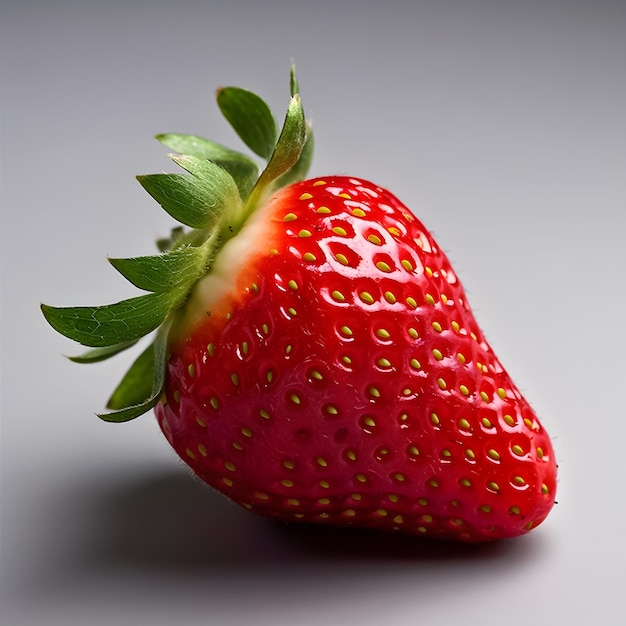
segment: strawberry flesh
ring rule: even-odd
[[[219,252],[211,272],[197,283],[171,331],[164,394],[155,409],[160,428],[176,451],[199,477],[252,512],[288,520],[368,527],[466,541],[481,541],[521,535],[540,524],[553,506],[556,487],[556,465],[551,442],[532,408],[520,393],[486,341],[475,320],[462,287],[446,256],[417,218],[391,193],[366,181],[342,176],[298,182],[275,193]]]

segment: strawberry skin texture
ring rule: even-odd
[[[171,332],[164,394],[154,410],[161,429],[174,449],[200,478],[244,507],[259,514],[294,521],[360,526],[463,541],[483,541],[521,535],[540,524],[553,506],[556,489],[556,463],[549,436],[489,346],[474,319],[462,286],[445,255],[418,219],[391,193],[366,181],[345,177],[329,177],[296,183],[277,192],[218,254],[213,272],[197,284]]]

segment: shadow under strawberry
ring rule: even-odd
[[[457,562],[477,560],[510,560],[516,563],[535,552],[539,539],[530,537],[479,544],[463,544],[412,537],[402,534],[304,524],[290,524],[254,516],[233,504],[220,494],[194,480],[181,468],[168,468],[114,484],[102,485],[95,490],[90,486],[91,502],[78,497],[88,508],[89,539],[84,546],[85,556],[93,565],[126,566],[176,571],[264,569],[291,565],[300,567],[328,564],[382,562]]]

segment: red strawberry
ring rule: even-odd
[[[134,284],[153,293],[105,307],[59,308],[43,306],[44,315],[57,330],[95,349],[75,360],[92,361],[108,357],[134,344],[140,336],[160,326],[155,342],[141,354],[108,403],[114,412],[101,417],[122,422],[155,407],[158,422],[172,447],[202,479],[251,511],[282,519],[377,528],[468,541],[479,541],[521,535],[544,521],[555,500],[556,466],[551,440],[485,340],[474,319],[462,287],[445,255],[418,219],[392,193],[361,179],[334,176],[297,182],[306,173],[312,146],[292,73],[292,100],[280,138],[268,108],[256,95],[233,88],[218,91],[219,106],[249,147],[269,162],[255,185],[255,164],[248,158],[194,136],[166,135],[159,139],[185,155],[172,158],[190,174],[140,176],[141,183],[169,212],[193,230],[175,230],[162,256],[110,260]]]

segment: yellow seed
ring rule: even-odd
[[[439,487],[439,483],[436,479],[432,478],[434,479],[429,479],[427,482],[428,485],[434,488],[438,488]]]
[[[347,458],[351,461],[356,461],[356,456],[355,452],[350,450],[351,451],[347,451],[346,454]]]
[[[442,327],[440,323],[435,321],[432,324],[433,329],[437,332],[440,333],[442,332]]]
[[[292,487],[294,482],[288,479],[283,479],[281,482],[282,485],[288,488]]]
[[[384,517],[388,515],[388,512],[384,509],[377,509],[376,512],[379,516]]]
[[[517,485],[522,485],[526,484],[526,482],[523,477],[522,477],[518,475],[513,478],[513,482]]]
[[[497,390],[497,392],[498,396],[502,399],[506,399],[507,395],[505,389],[504,389],[501,387],[500,386]]]
[[[234,483],[233,482],[232,480],[226,477],[224,477],[223,476],[222,481],[226,486],[231,487],[232,487]]]
[[[416,329],[411,327],[408,331],[409,336],[413,339],[417,339],[419,338],[419,334],[417,330]]]
[[[498,452],[494,449],[489,449],[487,452],[487,456],[491,459],[497,461],[501,458]]]
[[[288,459],[288,460],[283,461],[282,465],[287,469],[291,469],[290,470],[295,468],[295,464],[294,461]]]
[[[537,457],[537,458],[542,459],[544,455],[544,453],[541,447],[537,447],[536,451]]]
[[[409,363],[412,368],[417,370],[421,369],[421,365],[419,361],[416,359],[414,358],[410,360],[410,363]]]
[[[499,485],[495,482],[492,481],[488,483],[488,488],[493,491],[495,492],[499,492],[500,490],[500,489]]]
[[[485,513],[490,513],[491,511],[491,507],[488,505],[484,504],[479,507],[479,510]]]
[[[186,453],[191,459],[195,460],[196,458],[195,454],[193,452],[190,448],[186,448]]]
[[[381,329],[383,328],[376,330],[377,337],[378,336],[383,339],[387,339],[390,337],[390,333],[385,329]]]
[[[422,516],[422,521],[426,523],[431,523],[433,520],[432,516],[427,514],[426,514]]]
[[[370,234],[367,238],[370,242],[376,245],[380,245],[383,243],[382,242],[381,238],[374,234]]]
[[[417,303],[415,299],[413,297],[409,296],[408,298],[407,296],[406,302],[409,306],[410,307],[414,309],[417,308]]]
[[[461,485],[467,487],[471,487],[471,483],[472,484],[470,480],[466,478],[463,478],[459,481]]]
[[[317,464],[321,466],[322,467],[327,467],[328,465],[327,461],[324,458],[320,457],[316,459]]]
[[[303,238],[308,238],[312,236],[312,232],[306,229],[303,229],[299,231],[298,236],[298,237]]]
[[[437,381],[438,386],[443,390],[447,389],[447,385],[444,379],[442,378],[438,378]]]
[[[325,408],[325,412],[329,414],[330,415],[337,415],[338,413],[338,409],[333,405],[327,405]]]
[[[474,451],[471,449],[466,449],[465,453],[468,458],[473,460],[474,459],[476,458],[475,455]]]
[[[370,293],[368,292],[362,292],[359,294],[359,298],[364,302],[368,304],[370,304],[374,303],[374,299]]]
[[[387,368],[391,367],[391,363],[388,359],[384,358],[380,358],[377,362],[378,366],[383,368]]]
[[[188,373],[191,378],[193,378],[195,375],[195,365],[190,363],[188,367]]]
[[[398,472],[396,472],[393,476],[394,479],[399,482],[403,482],[405,481],[405,477],[402,473]]]
[[[310,193],[304,192],[300,197],[301,200],[307,200],[312,198],[313,197]]]
[[[429,266],[425,266],[425,273],[430,277],[434,276],[433,275],[433,271]]]
[[[345,336],[346,336],[350,337],[353,336],[353,331],[347,326],[343,326],[340,328],[340,332]]]
[[[388,291],[387,290],[384,294],[384,296],[386,301],[391,304],[396,304],[397,300],[394,294]]]
[[[363,418],[363,424],[368,427],[372,428],[376,427],[376,423],[373,417],[369,416],[367,416]]]
[[[462,395],[467,396],[470,394],[468,387],[465,385],[460,385],[459,389]]]
[[[210,403],[213,408],[213,409],[217,410],[219,407],[219,399],[215,396],[214,396],[210,398]]]
[[[451,457],[452,455],[450,451],[446,449],[445,449],[441,451],[441,456],[447,458]]]
[[[456,321],[452,321],[451,324],[452,327],[454,331],[458,333],[460,329],[460,325]]]
[[[492,428],[493,426],[492,422],[487,418],[485,417],[484,416],[481,420],[482,425],[486,428]]]
[[[365,217],[366,215],[365,211],[359,208],[354,208],[352,211],[352,215],[356,216],[357,217]]]
[[[341,253],[337,253],[334,258],[341,264],[345,266],[349,266],[349,261],[345,255]]]
[[[348,193],[344,192],[340,193],[339,192],[338,196],[345,199],[351,199],[351,197]]]
[[[243,427],[240,432],[246,437],[250,439],[253,435],[252,431],[248,428],[247,427]]]
[[[318,259],[317,258],[313,253],[308,252],[303,255],[303,259],[308,262],[314,262]]]
[[[313,186],[322,186],[326,185],[326,181],[322,180],[318,180],[313,183]]]
[[[288,222],[293,221],[297,219],[297,215],[294,213],[290,212],[285,215],[283,219],[284,222]]]
[[[503,418],[506,424],[510,426],[514,426],[515,425],[515,421],[513,417],[511,415],[507,414],[503,416]]]
[[[263,500],[267,500],[269,499],[269,495],[267,493],[263,492],[255,492],[254,495],[257,499]]]
[[[428,501],[426,499],[422,498],[418,499],[418,504],[420,504],[422,506],[426,506],[428,505]]]
[[[410,456],[415,457],[419,456],[419,450],[416,445],[412,444],[407,449],[407,454]]]
[[[425,295],[426,300],[429,304],[434,305],[436,301],[435,300],[431,294],[426,294],[426,297]]]
[[[301,404],[301,399],[296,393],[292,393],[290,396],[290,399],[294,404],[299,405]]]
[[[430,415],[430,420],[432,424],[437,426],[438,425],[440,424],[440,420],[438,416],[435,412],[432,412]]]
[[[461,363],[463,364],[466,363],[466,359],[464,355],[460,353],[457,353],[457,360]]]
[[[317,213],[320,214],[330,214],[331,212],[331,211],[328,207],[324,206],[320,206],[319,208],[318,206]]]
[[[239,451],[243,451],[244,448],[243,447],[239,442],[233,442],[232,445],[233,448]]]
[[[345,236],[347,235],[347,231],[342,227],[338,226],[332,228],[332,232],[340,236]]]
[[[358,493],[355,493],[351,495],[351,496],[353,500],[358,501],[362,500],[362,495]]]
[[[318,503],[323,505],[327,505],[330,503],[330,499],[326,498],[320,498],[319,500],[318,498]]]
[[[403,259],[401,262],[402,266],[408,271],[411,272],[415,269],[414,268],[410,261],[406,259]]]
[[[401,232],[397,227],[393,226],[392,226],[387,229],[392,235],[397,236],[401,236],[402,233]]]
[[[388,494],[388,498],[390,502],[396,503],[400,500],[399,499],[398,495],[394,494]]]
[[[549,490],[546,484],[544,483],[542,483],[541,487],[541,491],[543,495],[545,495],[549,494]]]
[[[398,524],[402,524],[404,521],[404,519],[402,515],[396,515],[393,519],[394,522]]]
[[[266,410],[262,409],[259,412],[260,416],[264,419],[270,419],[270,415]]]
[[[233,385],[237,386],[239,383],[239,378],[237,374],[236,373],[232,373],[230,378],[233,384]]]
[[[382,261],[378,261],[375,265],[381,271],[386,273],[390,273],[392,270],[390,266],[386,262]]]
[[[232,462],[228,461],[227,460],[224,464],[224,467],[228,470],[233,472],[236,471],[236,467]]]
[[[511,506],[509,509],[509,513],[513,515],[519,515],[521,512],[520,508],[517,506]]]
[[[379,389],[375,387],[371,387],[369,390],[369,394],[374,397],[379,398],[381,395]]]
[[[325,489],[328,489],[330,486],[329,482],[327,480],[323,480],[319,482],[319,486]]]
[[[356,511],[355,511],[352,509],[348,509],[344,511],[343,514],[348,517],[352,517],[356,516]]]
[[[195,420],[198,425],[204,428],[205,427],[207,426],[206,422],[203,420],[198,416],[196,416]],[[538,451],[539,453],[539,449],[538,447]]]
[[[472,427],[471,426],[468,420],[464,418],[461,418],[458,423],[460,428],[466,429],[470,429]]]
[[[355,476],[355,479],[359,482],[364,483],[368,480],[367,479],[365,475],[361,473],[357,473]]]
[[[331,294],[332,298],[337,301],[341,302],[345,302],[346,299],[343,293],[339,292],[341,291],[334,290]]]
[[[299,506],[300,502],[296,499],[291,498],[287,500],[288,504],[294,506]]]
[[[436,349],[435,348],[432,352],[433,355],[436,360],[441,360],[443,359],[443,355],[440,350]]]
[[[512,446],[512,452],[517,455],[523,455],[524,452],[523,451],[522,447],[516,444]]]
[[[296,290],[298,290],[298,285],[296,281],[292,279],[293,280],[289,280],[288,283],[289,288],[295,291]]]
[[[483,391],[481,391],[480,394],[481,399],[485,402],[487,403],[490,402],[490,399],[487,393]]]

